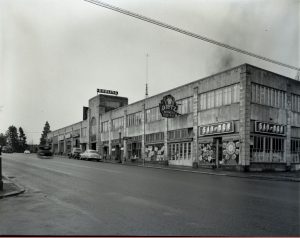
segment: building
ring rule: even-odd
[[[84,109],[86,115],[83,121],[52,132],[48,135],[54,152],[67,154],[73,146],[80,146],[84,149],[91,148],[98,150],[106,159],[116,159],[127,160],[134,157],[150,162],[161,161],[167,161],[171,165],[232,168],[240,170],[298,170],[300,166],[300,82],[248,64],[239,66],[170,90],[128,105],[128,98],[100,94],[90,99],[88,108]],[[162,117],[159,106],[163,98],[169,94],[176,100],[178,116],[172,118]]]

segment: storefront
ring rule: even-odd
[[[253,131],[251,134],[250,149],[250,159],[251,163],[286,163],[284,156],[285,152],[285,139],[286,141],[285,126],[283,125],[277,124],[258,121],[252,121],[252,125]]]
[[[152,162],[158,161],[162,161],[164,158],[164,133],[162,132],[157,133],[147,134],[145,137],[145,161]]]
[[[142,158],[141,154],[142,142],[142,136],[132,136],[134,137],[130,137],[127,141],[127,149],[128,157],[129,159],[136,158],[140,159]]]
[[[58,135],[58,139],[59,147],[58,145],[59,150],[58,153],[62,155],[64,152],[64,142],[65,144],[64,139],[64,135],[60,135],[59,137]]]
[[[213,124],[201,126],[198,129],[198,144],[199,166],[204,167],[237,166],[239,163],[240,146],[238,130],[237,129],[237,122],[231,121],[227,121],[229,122],[224,122]]]
[[[112,140],[111,143],[112,148],[111,151],[111,156],[113,160],[117,160],[120,161],[123,156],[123,139],[114,139],[116,140]]]
[[[71,153],[72,147],[72,142],[71,133],[69,133],[65,135],[66,145],[66,149],[65,154],[67,154]]]
[[[174,130],[168,132],[168,154],[169,164],[172,165],[177,165],[192,166],[193,161],[192,158],[193,139],[192,136],[193,128],[186,128],[184,129]]]

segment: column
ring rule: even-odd
[[[146,110],[145,111],[146,107],[146,101],[144,100],[142,111],[142,125],[143,127],[142,132],[143,130],[142,137],[142,146],[141,150],[142,156],[142,160],[145,161],[145,128],[146,120],[145,116]]]
[[[198,87],[195,87],[193,91],[193,143],[192,154],[192,158],[193,162],[199,162],[198,151]]]
[[[247,68],[247,65],[243,65],[242,67],[241,65],[240,82],[240,136],[240,146],[241,144],[240,159],[239,164],[243,169],[247,169],[247,168],[250,164],[250,127],[251,105],[251,82],[250,73]]]
[[[168,122],[169,124],[168,120],[169,120],[168,118],[164,118],[164,125],[165,123],[164,130],[165,128],[164,133],[164,160],[168,160]]]
[[[127,116],[127,111],[125,108],[124,112],[123,125],[124,130],[123,128],[123,138],[128,137],[127,130],[126,118]],[[129,160],[128,155],[127,144],[127,140],[125,139],[123,139],[123,153],[124,159],[125,157],[127,161]]]
[[[289,82],[287,84],[286,100],[285,104],[286,112],[286,136],[284,146],[284,160],[286,163],[287,168],[289,171],[289,167],[291,166],[291,115],[292,117],[291,106],[292,99],[291,90],[291,86]]]

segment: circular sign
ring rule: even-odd
[[[236,147],[234,142],[228,142],[226,146],[226,150],[229,155],[233,155],[235,153]]]

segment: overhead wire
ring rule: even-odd
[[[179,28],[159,21],[124,9],[105,3],[101,1],[95,0],[83,0],[85,1],[117,12],[148,22],[158,26],[172,30],[180,33],[186,35],[202,40],[221,47],[243,54],[260,59],[261,60],[265,61],[285,67],[291,69],[295,70],[300,71],[300,68],[275,60],[244,50],[224,43],[214,40],[198,34],[188,31]]]

